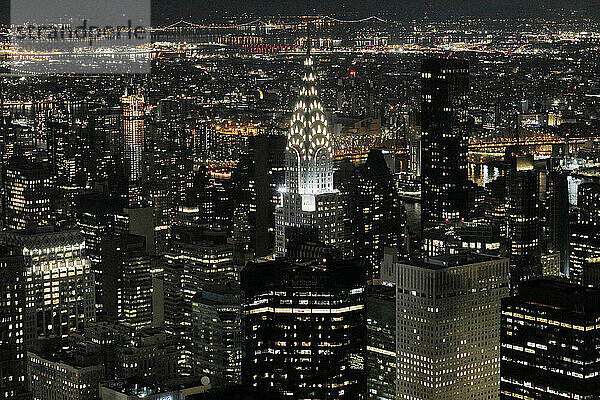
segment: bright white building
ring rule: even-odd
[[[281,188],[280,202],[275,211],[276,235],[275,248],[277,255],[285,255],[287,246],[286,241],[286,231],[290,228],[311,227],[318,232],[319,240],[327,244],[335,246],[339,243],[342,231],[341,206],[338,191],[333,189],[333,148],[330,133],[316,86],[316,70],[309,50],[304,62],[305,70],[299,95],[295,105],[290,124],[286,154],[285,186]]]

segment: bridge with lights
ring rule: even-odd
[[[372,16],[364,18],[352,20],[341,19],[330,16],[322,16],[309,19],[299,19],[297,22],[265,21],[259,18],[251,21],[235,24],[200,24],[187,21],[183,19],[167,26],[149,28],[152,32],[169,31],[224,30],[235,31],[263,31],[292,29],[304,26],[309,22],[313,24],[317,27],[329,24],[357,24],[373,22],[382,23],[388,23],[388,21],[376,16]]]

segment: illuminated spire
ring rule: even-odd
[[[305,69],[302,79],[302,83],[292,116],[290,126],[287,149],[288,157],[288,187],[295,189],[301,194],[315,194],[331,192],[333,188],[332,165],[332,145],[322,104],[316,86],[316,71],[310,51],[310,35],[307,40],[307,55],[304,63]]]

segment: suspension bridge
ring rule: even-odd
[[[265,20],[259,18],[243,23],[219,24],[209,24],[189,22],[183,19],[169,25],[150,28],[151,31],[167,31],[214,30],[239,30],[243,31],[248,30],[281,30],[297,28],[307,23],[307,19],[302,19],[292,22]],[[353,20],[336,18],[328,15],[312,18],[309,22],[317,26],[325,24],[332,24],[336,23],[341,24],[382,23],[387,24],[388,21],[377,16],[371,16]]]

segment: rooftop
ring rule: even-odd
[[[440,269],[486,262],[503,259],[501,257],[473,252],[463,252],[456,254],[450,254],[432,257],[426,257],[419,261],[409,264],[431,269]]]

